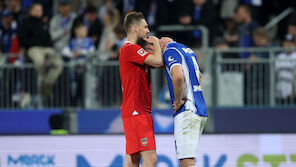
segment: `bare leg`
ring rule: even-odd
[[[142,167],[155,167],[157,162],[157,159],[156,150],[146,150],[148,151],[143,151],[140,153],[143,158],[143,160]]]
[[[136,153],[131,155],[127,154],[126,155],[126,161],[124,167],[139,167],[140,162],[141,158],[141,157],[140,153]]]
[[[184,158],[186,159],[181,159],[180,162],[181,167],[195,167],[195,163],[194,158]]]

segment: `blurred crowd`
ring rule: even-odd
[[[152,32],[159,36],[170,36],[178,41],[195,48],[201,46],[202,33],[198,30],[182,32],[158,32],[159,25],[203,25],[209,30],[210,45],[216,48],[243,47],[257,47],[266,48],[274,46],[296,47],[296,11],[291,14],[270,31],[263,28],[266,23],[289,7],[296,7],[295,0],[84,0],[0,0],[0,13],[1,17],[0,32],[0,52],[4,55],[10,53],[5,62],[16,65],[24,63],[33,63],[38,75],[37,83],[38,91],[43,97],[52,97],[52,87],[63,71],[63,63],[72,61],[75,65],[71,72],[71,79],[75,84],[74,92],[72,96],[76,98],[75,104],[81,103],[85,65],[88,59],[93,58],[97,61],[101,62],[118,59],[120,48],[127,39],[122,24],[124,15],[130,11],[141,11],[145,16]],[[265,54],[252,54],[244,52],[238,54],[229,54],[224,56],[231,58],[255,59],[269,56]],[[29,101],[30,97],[22,87],[18,85],[14,99]],[[286,64],[277,63],[276,68],[279,72],[279,77],[286,77]],[[278,58],[284,59],[291,54],[296,57],[294,51],[288,51],[280,54]],[[289,91],[281,92],[279,96],[286,97]],[[277,87],[286,87],[285,83],[280,83]],[[15,81],[23,80],[21,76]],[[294,71],[295,65],[291,65]],[[21,74],[22,71],[15,71]]]

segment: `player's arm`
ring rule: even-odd
[[[181,65],[176,65],[172,67],[171,68],[171,74],[173,86],[174,90],[175,100],[173,103],[173,108],[175,112],[179,109],[179,107],[185,102],[182,99],[183,90],[184,86],[184,78],[183,71]]]
[[[154,48],[153,51],[153,53],[148,56],[147,57],[144,62],[146,64],[153,67],[159,67],[163,66],[163,60],[160,46],[159,41],[159,39],[157,37],[153,36],[149,36],[148,38],[144,38],[148,43],[152,43]]]

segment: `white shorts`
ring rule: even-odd
[[[200,116],[189,110],[187,110],[183,112],[174,117],[174,134],[176,143],[176,155],[178,159],[191,158],[197,157],[198,155],[198,148],[200,137],[202,133],[207,121],[207,117],[204,117]]]

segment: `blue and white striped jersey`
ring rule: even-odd
[[[89,54],[95,51],[95,46],[91,38],[88,37],[80,39],[81,38],[75,38],[70,41],[68,45],[64,48],[62,52],[63,54],[64,55],[68,57],[73,57],[74,53],[75,52],[79,50],[80,50],[82,55],[88,56]]]
[[[182,44],[176,42],[172,42],[167,45],[163,54],[163,57],[166,70],[168,84],[172,103],[174,100],[174,92],[172,80],[171,75],[171,70],[173,66],[177,65],[181,65],[183,70],[184,78],[184,83],[183,98],[186,98],[187,100],[184,106],[176,115],[186,110],[191,110],[200,116],[208,116],[206,105],[204,99],[199,81],[200,73],[197,58],[194,52],[189,48]]]

